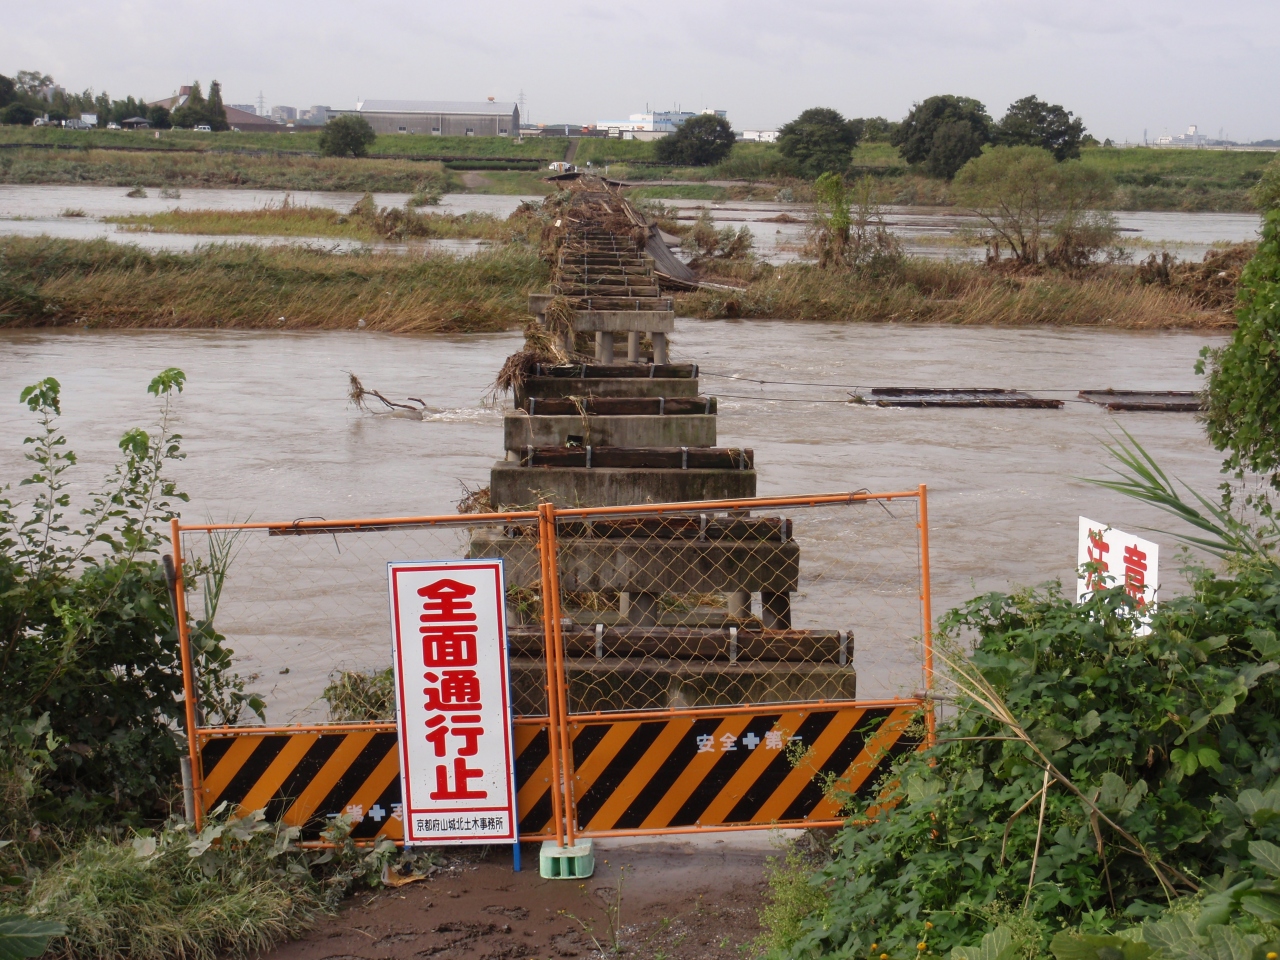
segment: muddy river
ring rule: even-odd
[[[56,185],[0,186],[0,235],[45,235],[75,239],[107,238],[159,250],[189,250],[200,244],[232,240],[260,244],[313,244],[327,249],[346,250],[370,246],[402,251],[438,250],[465,254],[485,247],[481,241],[441,240],[409,244],[373,245],[327,238],[286,237],[243,237],[134,233],[101,221],[101,217],[158,212],[177,208],[240,210],[280,204],[286,197],[298,204],[348,211],[361,197],[359,193],[212,189],[183,189],[178,197],[163,197],[159,189],[148,189],[146,198],[130,198],[122,187]],[[1212,245],[1257,240],[1258,217],[1251,214],[1161,212],[1117,213],[1122,245],[1139,260],[1152,251],[1166,249],[1185,259],[1200,259]],[[759,256],[775,264],[798,259],[804,242],[806,207],[793,203],[750,201],[706,202],[674,199],[663,203],[678,209],[683,220],[690,221],[707,209],[718,226],[749,227]],[[984,249],[966,239],[979,225],[976,219],[952,208],[893,206],[884,208],[886,222],[910,255],[934,258],[979,259]],[[454,213],[483,212],[506,218],[523,200],[538,202],[540,197],[448,194],[434,210]],[[380,206],[404,205],[409,194],[374,194]]]
[[[1123,425],[1174,475],[1209,493],[1218,482],[1217,459],[1191,414],[1111,413],[1072,398],[1080,388],[1195,389],[1195,356],[1211,339],[1194,334],[936,328],[759,322],[679,321],[672,357],[701,364],[703,392],[720,397],[719,443],[754,447],[761,495],[929,487],[935,610],[940,612],[979,592],[1073,576],[1078,515],[1132,530],[1170,525],[1161,515],[1077,478],[1106,476],[1109,459],[1100,445]],[[114,461],[116,439],[127,427],[152,423],[157,408],[144,387],[164,367],[181,366],[190,378],[176,410],[188,457],[174,470],[191,499],[182,512],[188,522],[451,514],[464,486],[483,486],[502,445],[501,410],[483,402],[500,362],[520,344],[515,334],[407,338],[372,333],[88,332],[0,332],[0,477],[22,498],[23,439],[33,420],[16,398],[21,386],[52,374],[63,383],[64,426],[79,457],[76,492],[83,495]],[[232,645],[273,705],[271,720],[317,715],[316,697],[330,671],[341,666],[373,667],[386,664],[385,597],[379,579],[386,551],[445,549],[436,541],[394,545],[369,539],[363,553],[308,536],[309,549],[337,550],[332,562],[368,566],[374,583],[362,599],[371,625],[364,635],[270,641],[249,631]],[[845,404],[856,387],[895,386],[1017,386],[1068,401],[1062,410],[880,409]],[[904,647],[893,656],[864,644],[854,652],[862,696],[911,691],[919,675],[901,667],[917,653]],[[346,402],[348,370],[391,397],[419,396],[430,408],[421,422],[368,415]],[[287,597],[324,594],[315,583],[281,569],[269,589]],[[1164,546],[1164,590],[1176,590],[1179,580],[1172,538],[1149,533]]]

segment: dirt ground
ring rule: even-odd
[[[778,835],[758,831],[688,838],[596,841],[596,873],[586,881],[542,880],[538,874],[537,845],[525,845],[523,872],[513,873],[510,851],[501,847],[483,861],[455,863],[419,883],[352,897],[337,916],[326,920],[302,939],[275,949],[268,960],[492,960],[583,958],[620,955],[641,960],[738,960],[754,955],[749,946],[760,930],[756,914],[765,896],[764,861],[778,852]]]

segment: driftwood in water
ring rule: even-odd
[[[422,419],[427,406],[420,398],[406,397],[406,400],[412,401],[419,406],[391,401],[378,391],[365,388],[355,373],[349,373],[349,386],[348,397],[350,402],[359,409],[371,413],[388,414],[409,419]],[[370,407],[370,398],[379,401],[386,409]]]

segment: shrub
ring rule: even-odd
[[[1161,913],[1167,897],[1192,892],[1214,874],[1235,870],[1249,844],[1238,815],[1222,798],[1273,789],[1280,766],[1280,568],[1254,560],[1231,579],[1195,571],[1191,594],[1161,603],[1147,636],[1135,635],[1132,602],[1120,589],[1103,592],[1079,606],[1054,587],[978,598],[942,619],[943,651],[962,634],[978,638],[970,661],[946,654],[960,691],[953,720],[939,726],[937,747],[904,758],[884,777],[876,803],[850,805],[853,822],[835,841],[836,855],[822,872],[827,901],[807,919],[787,951],[792,957],[866,956],[872,943],[891,958],[916,956],[921,942],[934,954],[976,942],[1010,911],[1030,927],[1036,949],[1066,925],[1099,932]]]
[[[351,114],[343,114],[329,120],[321,131],[319,139],[320,153],[324,156],[347,156],[362,157],[367,156],[369,148],[376,140],[376,133],[365,118]]]
[[[66,923],[67,934],[53,941],[48,956],[73,960],[107,957],[159,960],[176,957],[198,960],[255,955],[306,930],[318,913],[333,909],[355,881],[376,881],[382,867],[394,856],[395,846],[385,839],[372,849],[358,850],[349,842],[350,824],[343,818],[326,830],[326,839],[336,843],[334,852],[308,853],[295,846],[298,830],[266,822],[260,810],[239,820],[213,816],[199,833],[184,823],[171,823],[156,832],[143,831],[128,843],[89,838],[36,878],[27,897],[27,914]]]
[[[39,419],[40,432],[26,441],[35,472],[24,484],[35,496],[25,505],[0,498],[0,676],[0,775],[22,784],[23,801],[38,819],[61,825],[138,821],[164,813],[161,802],[172,795],[184,747],[181,662],[168,586],[159,554],[169,534],[164,525],[183,496],[164,470],[181,457],[179,437],[171,432],[171,402],[186,377],[174,368],[155,377],[148,390],[163,401],[157,432],[130,429],[120,440],[121,461],[81,511],[81,523],[72,525],[69,473],[77,462],[58,426],[61,386],[52,377],[24,389],[20,398]],[[201,706],[210,722],[234,719],[245,706],[262,709],[230,671],[230,654],[211,625],[221,573],[216,563],[196,559],[187,577],[204,581],[206,614],[193,625],[193,655],[199,673]]]
[[[988,225],[988,243],[998,261],[1002,246],[1007,246],[1014,259],[1024,265],[1036,265],[1044,259],[1061,266],[1081,267],[1115,239],[1115,224],[1107,214],[1097,212],[1107,204],[1114,186],[1105,172],[1075,161],[1058,164],[1047,150],[1030,146],[1007,147],[996,147],[967,163],[955,179],[953,191],[957,203],[974,211]]]
[[[38,115],[35,110],[20,101],[10,104],[0,111],[0,124],[11,125],[30,126]]]

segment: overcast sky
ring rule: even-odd
[[[502,0],[365,0],[361,3],[218,0],[49,0],[34,4],[3,0],[6,28],[0,34],[0,74],[38,68],[68,88],[163,98],[193,79],[222,81],[226,103],[250,103],[262,92],[268,105],[352,107],[357,98],[517,99],[523,89],[533,122],[613,120],[651,107],[724,108],[738,129],[773,128],[810,106],[831,106],[850,116],[901,117],[914,102],[939,92],[975,96],[997,120],[1011,101],[1031,93],[1076,112],[1097,137],[1121,140],[1181,132],[1192,122],[1214,137],[1222,128],[1232,140],[1280,138],[1280,4],[1273,0],[1059,0],[660,0],[611,2]]]

